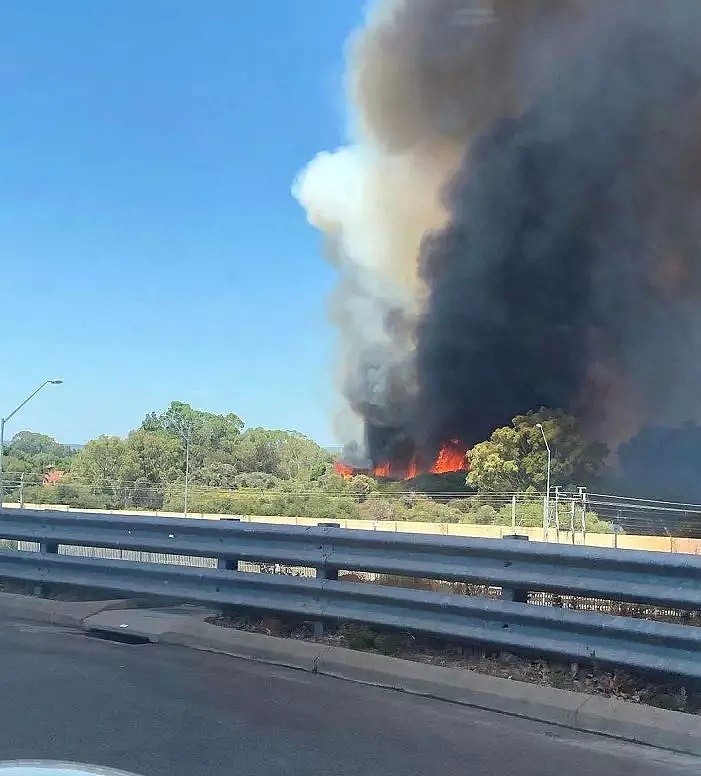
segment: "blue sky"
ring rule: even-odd
[[[0,36],[1,119],[0,124],[0,277],[2,301],[0,414],[6,414],[44,377],[62,377],[66,384],[45,389],[8,427],[8,436],[23,428],[45,431],[66,442],[82,442],[101,433],[125,434],[147,413],[177,399],[211,411],[236,411],[250,425],[300,429],[323,443],[331,443],[333,333],[326,319],[326,300],[334,276],[321,257],[320,240],[289,193],[294,174],[319,150],[336,147],[346,139],[342,89],[344,41],[362,19],[361,0],[271,0],[268,4],[214,0],[70,0],[4,0]]]

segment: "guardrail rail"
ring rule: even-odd
[[[102,589],[125,595],[151,595],[172,599],[293,614],[317,620],[347,620],[414,631],[509,650],[571,660],[588,660],[701,679],[701,627],[527,604],[529,591],[594,597],[689,610],[701,609],[701,558],[689,555],[528,543],[514,539],[495,540],[340,529],[332,526],[304,527],[223,521],[0,509],[0,539],[38,543],[38,551],[0,549],[0,578]],[[338,571],[371,572],[456,582],[480,583],[502,588],[502,600],[339,580]],[[80,557],[69,553],[75,547],[105,548],[214,559],[218,568],[204,569],[158,563]],[[238,571],[240,561],[290,565],[316,569],[316,579]]]

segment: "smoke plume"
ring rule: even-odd
[[[701,135],[701,0],[395,0],[378,5],[349,45],[348,84],[352,145],[315,158],[296,180],[294,192],[314,225],[324,232],[329,259],[339,268],[339,283],[330,307],[340,334],[339,382],[346,406],[338,422],[350,461],[430,459],[447,439],[473,444],[516,415],[541,406],[566,409],[582,418],[591,437],[618,446],[648,424],[670,427],[701,420]]]

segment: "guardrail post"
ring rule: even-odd
[[[338,580],[338,568],[330,568],[325,565],[316,569],[316,579]],[[320,637],[324,635],[325,629],[325,623],[319,620],[314,622],[313,629],[315,637]],[[332,522],[320,522],[317,527],[334,528],[340,528],[340,523]]]
[[[58,550],[59,544],[56,542],[39,542],[39,552],[43,554],[58,554]],[[34,586],[33,595],[39,597],[44,597],[46,590],[44,584],[39,583]]]
[[[236,558],[217,558],[217,570],[234,571],[239,571],[239,560]],[[220,609],[222,615],[226,616],[234,612],[228,607],[225,606]],[[241,522],[241,518],[224,517],[219,519],[221,520],[231,522]]]
[[[520,603],[528,603],[528,590],[520,588],[514,588],[502,586],[502,600]],[[528,535],[518,534],[509,534],[502,537],[504,539],[524,541],[529,541]]]
[[[238,571],[239,569],[239,560],[236,558],[217,558],[217,570]],[[231,522],[241,522],[241,518],[235,518],[227,517],[219,519]]]

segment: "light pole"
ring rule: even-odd
[[[544,540],[547,541],[549,525],[549,502],[550,486],[551,464],[551,450],[549,446],[548,441],[541,423],[537,423],[536,427],[540,429],[547,451],[547,471],[546,494],[544,502],[544,518],[543,522]]]
[[[190,472],[190,434],[191,430],[189,426],[185,438],[186,463],[184,492],[184,517],[187,517],[188,513],[189,478]]]
[[[0,508],[2,508],[4,499],[3,460],[4,452],[4,434],[5,424],[35,396],[46,386],[51,384],[55,385],[63,383],[63,379],[50,379],[45,381],[28,396],[11,412],[5,417],[0,418]]]

